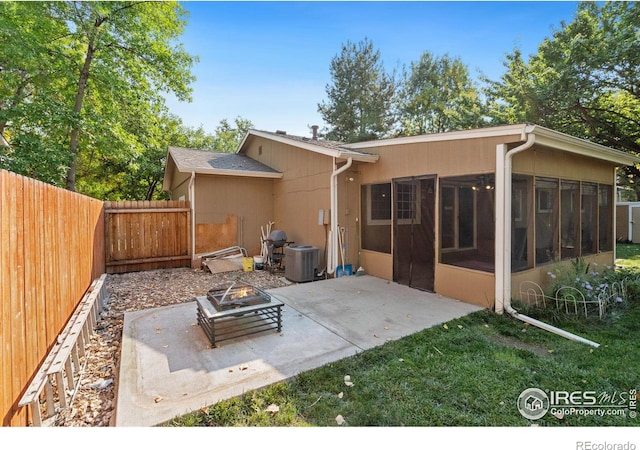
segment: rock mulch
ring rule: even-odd
[[[57,415],[53,425],[63,427],[106,427],[111,425],[114,416],[124,313],[193,301],[194,296],[205,295],[208,290],[222,287],[234,281],[246,283],[264,289],[269,289],[293,284],[284,278],[282,272],[273,274],[265,270],[249,272],[237,271],[213,274],[207,270],[182,268],[120,274],[110,274],[107,278],[108,302],[102,314],[83,360],[80,378],[70,406]]]

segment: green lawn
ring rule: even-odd
[[[601,344],[599,348],[587,346],[525,324],[510,317],[482,311],[302,374],[287,382],[282,382],[206,408],[198,413],[175,419],[169,426],[338,426],[336,417],[341,416],[345,426],[531,426],[638,426],[638,419],[625,409],[626,417],[571,415],[557,417],[550,412],[537,421],[525,419],[517,410],[517,399],[523,390],[533,387],[546,391],[595,392],[599,399],[603,395],[628,397],[630,390],[640,388],[640,298],[633,298],[618,307],[606,320],[592,319],[587,322],[570,317],[561,318],[555,325]],[[619,252],[627,260],[640,261],[640,255]],[[348,375],[353,385],[347,386],[344,378]]]
[[[617,256],[616,264],[621,266],[628,267],[640,268],[640,244],[616,244],[616,258]]]

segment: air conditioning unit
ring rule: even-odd
[[[308,245],[290,245],[285,248],[285,278],[294,282],[303,282],[314,281],[318,268],[318,256],[319,248]]]

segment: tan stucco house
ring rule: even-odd
[[[250,254],[259,255],[261,246],[261,227],[272,221],[273,228],[285,231],[289,240],[320,248],[320,268],[333,275],[342,262],[364,268],[367,274],[490,308],[500,313],[509,303],[512,293],[523,280],[542,282],[551,262],[579,257],[612,265],[615,257],[615,201],[616,167],[637,163],[634,156],[529,123],[497,127],[345,144],[312,137],[296,137],[282,132],[248,131],[235,154],[220,154],[184,148],[169,148],[163,187],[173,198],[192,201],[194,255],[236,245],[246,248]]]

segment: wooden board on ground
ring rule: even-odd
[[[242,263],[242,258],[230,258],[228,259],[210,259],[203,262],[213,274],[234,271],[238,270],[243,268]]]

